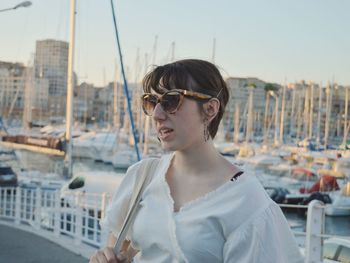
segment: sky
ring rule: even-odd
[[[256,77],[267,82],[283,83],[304,80],[320,83],[335,82],[342,85],[350,85],[350,0],[344,0],[200,0],[118,0],[114,2],[124,62],[129,83],[139,79],[150,69],[150,64],[158,65],[170,62],[172,58],[172,43],[174,43],[174,59],[197,58],[213,61],[221,70],[224,77]],[[75,57],[74,66],[80,82],[84,81],[100,86],[114,80],[114,72],[120,72],[119,61],[113,24],[110,0],[77,0]],[[70,0],[32,0],[32,6],[0,13],[0,61],[21,62],[29,66],[32,62],[35,49],[35,41],[45,39],[69,40],[69,22]],[[8,8],[17,5],[22,0],[1,0],[0,9]]]

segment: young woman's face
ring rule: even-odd
[[[203,117],[196,101],[185,97],[183,102],[179,109],[175,113],[171,114],[165,112],[159,103],[156,106],[153,113],[153,118],[158,136],[164,149],[169,151],[186,150],[204,143],[204,137],[203,132],[204,128]]]

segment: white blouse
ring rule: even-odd
[[[140,251],[133,260],[142,263],[150,262],[154,263],[169,262],[212,263],[219,262],[252,263],[256,262],[267,263],[302,263],[303,259],[286,220],[277,204],[271,200],[256,178],[244,173],[234,181],[229,181],[213,191],[183,206],[178,212],[174,212],[173,200],[165,176],[171,161],[173,154],[167,154],[161,158],[152,180],[143,195],[140,209],[128,237],[131,241],[134,248]],[[106,216],[100,224],[117,236],[120,230],[127,210],[136,178],[145,163],[144,160],[131,166],[108,207]]]

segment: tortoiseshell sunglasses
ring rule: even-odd
[[[166,92],[160,96],[152,93],[147,93],[143,94],[141,98],[142,102],[142,107],[145,114],[152,117],[155,107],[159,103],[164,111],[170,114],[175,113],[180,107],[183,101],[184,97],[189,97],[200,100],[208,100],[214,97],[209,95],[197,92],[186,90],[178,89],[174,89]]]

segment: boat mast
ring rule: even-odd
[[[24,70],[25,83],[24,86],[24,105],[23,110],[22,125],[23,129],[27,131],[28,130],[30,129],[30,124],[32,121],[32,111],[33,97],[37,91],[32,87],[35,87],[34,78],[34,55],[32,54],[30,59],[27,65]],[[12,101],[11,107],[13,110],[12,106],[14,106],[16,100],[18,95],[19,89],[17,89],[15,96],[15,101]],[[9,120],[9,115],[8,118]]]
[[[239,126],[240,110],[240,104],[237,102],[235,105],[234,123],[234,143],[237,144],[239,143],[239,133],[240,133],[239,129],[240,125]]]
[[[142,126],[142,109],[141,102],[140,98],[142,93],[142,90],[140,86],[140,80],[139,82],[140,76],[141,67],[140,64],[140,48],[137,48],[136,58],[134,68],[134,83],[135,85],[133,93],[134,101],[134,110],[136,118],[135,122],[137,125],[138,134],[140,135],[140,131]]]
[[[320,140],[321,128],[321,116],[322,100],[322,83],[320,83],[319,90],[319,96],[318,111],[317,128],[317,138],[316,142],[319,148],[320,144]]]
[[[295,133],[295,126],[296,120],[295,107],[296,91],[296,87],[294,84],[292,94],[292,102],[290,118],[289,138],[291,140],[293,134],[294,137]]]
[[[271,93],[275,98],[275,123],[274,140],[274,146],[278,146],[279,144],[278,137],[279,129],[279,125],[278,121],[279,117],[278,118],[279,111],[278,113],[279,103],[279,95],[277,93],[273,92]]]
[[[345,149],[346,149],[347,142],[348,126],[347,122],[348,112],[348,104],[349,94],[348,87],[345,87],[345,101],[344,118],[344,134],[342,146],[343,144]]]
[[[324,146],[327,150],[328,142],[329,131],[330,113],[330,109],[331,99],[331,92],[332,90],[330,84],[328,84],[326,90],[326,114],[325,127],[324,142]]]
[[[66,143],[66,151],[64,163],[64,175],[69,178],[73,177],[72,176],[72,128],[73,118],[72,120],[73,112],[73,76],[74,54],[74,48],[75,42],[74,44],[75,30],[75,18],[76,0],[71,0],[70,13],[70,35],[69,44],[68,61],[67,84],[67,96],[66,119],[66,137],[65,135]]]
[[[118,31],[116,22],[116,18],[114,9],[113,0],[111,0],[111,6],[113,18],[114,27],[119,55],[120,59],[121,69],[124,85],[124,89],[126,97],[128,107],[128,111],[130,119],[134,142],[134,147],[137,155],[137,159],[141,161],[141,158],[138,147],[138,139],[136,133],[134,122],[134,120],[131,109],[131,105],[128,87],[128,83],[127,83],[122,54],[121,49],[121,44],[120,46]]]
[[[301,129],[302,121],[302,107],[301,90],[298,90],[298,94],[297,95],[298,99],[297,100],[298,104],[297,105],[296,120],[297,124],[296,139],[299,140],[300,138]]]
[[[306,84],[303,85],[304,91],[304,111],[303,116],[304,120],[303,127],[303,139],[308,138],[309,119],[309,111],[310,106],[309,101],[309,86]]]
[[[313,116],[314,100],[314,85],[315,84],[311,83],[310,92],[310,107],[309,124],[309,132],[308,136],[310,140],[311,139],[313,134]]]
[[[213,42],[212,53],[212,63],[215,64],[215,59],[216,45],[216,38],[213,38]]]
[[[152,62],[152,66],[155,66],[156,57],[157,53],[157,49],[158,35],[155,35],[154,43],[153,47]]]
[[[253,124],[253,93],[255,85],[253,84],[247,86],[248,91],[249,95],[248,100],[248,113],[246,127],[246,143],[248,144],[251,140],[252,136]]]
[[[84,106],[85,108],[83,118],[83,124],[85,131],[87,128],[87,123],[88,107],[88,85],[85,85],[84,88]]]
[[[175,41],[173,41],[171,45],[171,62],[174,62],[175,58]]]
[[[150,123],[151,122],[150,117],[146,115],[144,119],[143,128],[143,140],[141,140],[143,143],[143,153],[144,155],[148,154],[149,133],[149,129]],[[148,53],[145,53],[145,57],[144,59],[145,63],[144,68],[144,76],[147,72],[148,68],[149,65],[148,60]]]
[[[283,86],[282,99],[281,113],[280,130],[280,135],[279,142],[283,144],[284,127],[285,108],[285,104],[286,88],[286,82],[285,80],[285,85]]]
[[[265,93],[266,96],[265,101],[265,107],[264,124],[264,132],[263,141],[263,145],[267,147],[268,143],[268,118],[270,110],[270,104],[269,106],[270,100],[270,92],[267,90]]]
[[[118,108],[120,104],[119,102],[118,83],[118,77],[117,62],[115,62],[115,76],[113,88],[114,92],[113,101],[113,117],[114,129],[118,132],[119,132],[120,126],[120,117],[119,115],[120,109]]]

